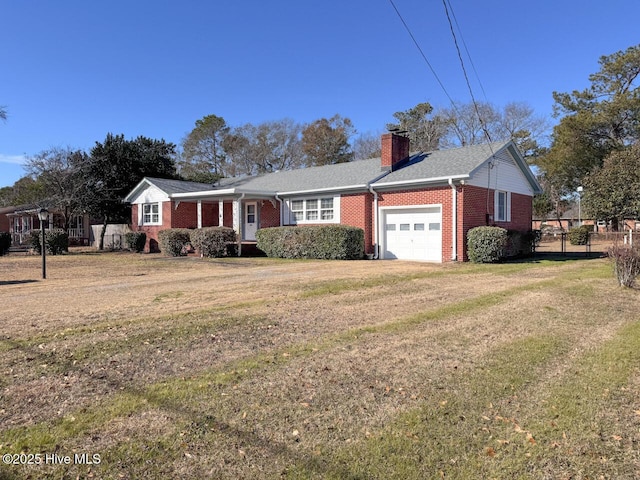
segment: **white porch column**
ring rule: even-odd
[[[197,228],[200,229],[202,228],[202,202],[203,201],[199,200],[197,202]]]
[[[223,200],[219,200],[218,205],[218,226],[224,226],[224,204]]]
[[[243,235],[242,230],[242,198],[244,197],[244,193],[239,199],[233,199],[233,228],[237,235],[238,256],[241,256],[241,244]]]

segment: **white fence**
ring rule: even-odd
[[[124,240],[124,235],[131,231],[129,225],[125,224],[109,224],[107,227],[104,238],[104,249],[120,249],[126,247]],[[99,248],[100,236],[102,231],[103,225],[91,225],[94,240],[93,245],[95,248]]]

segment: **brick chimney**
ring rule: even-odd
[[[382,135],[381,140],[381,167],[383,171],[393,171],[400,167],[403,160],[408,160],[410,153],[410,142],[408,137],[402,136],[395,133],[387,133]]]

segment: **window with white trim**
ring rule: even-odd
[[[289,201],[290,215],[290,223],[294,224],[301,223],[335,223],[338,218],[336,210],[337,210],[336,200],[332,197],[319,197],[317,198],[293,199]]]
[[[161,214],[160,203],[158,202],[156,203],[150,203],[142,204],[142,225],[161,225]]]
[[[502,191],[495,191],[495,197],[494,220],[495,221],[507,222],[510,221],[510,211],[511,207],[510,202],[511,198],[510,192]]]

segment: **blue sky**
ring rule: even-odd
[[[290,118],[302,123],[339,114],[352,120],[358,132],[381,133],[393,114],[426,101],[437,107],[449,107],[448,96],[458,102],[470,99],[441,0],[393,0],[446,90],[445,94],[406,31],[389,0],[257,1],[251,0],[113,1],[60,0],[0,1],[2,29],[0,104],[8,110],[8,120],[0,123],[0,187],[12,184],[25,173],[20,163],[27,157],[56,146],[88,150],[110,132],[132,138],[142,135],[178,144],[202,116],[213,114],[223,117],[231,126]],[[525,102],[552,122],[553,91],[565,92],[587,88],[589,75],[597,71],[599,57],[639,44],[637,21],[640,16],[640,2],[628,0],[542,0],[525,2],[516,0],[448,0],[483,87],[484,95],[466,57],[475,98],[501,106],[511,101]]]

